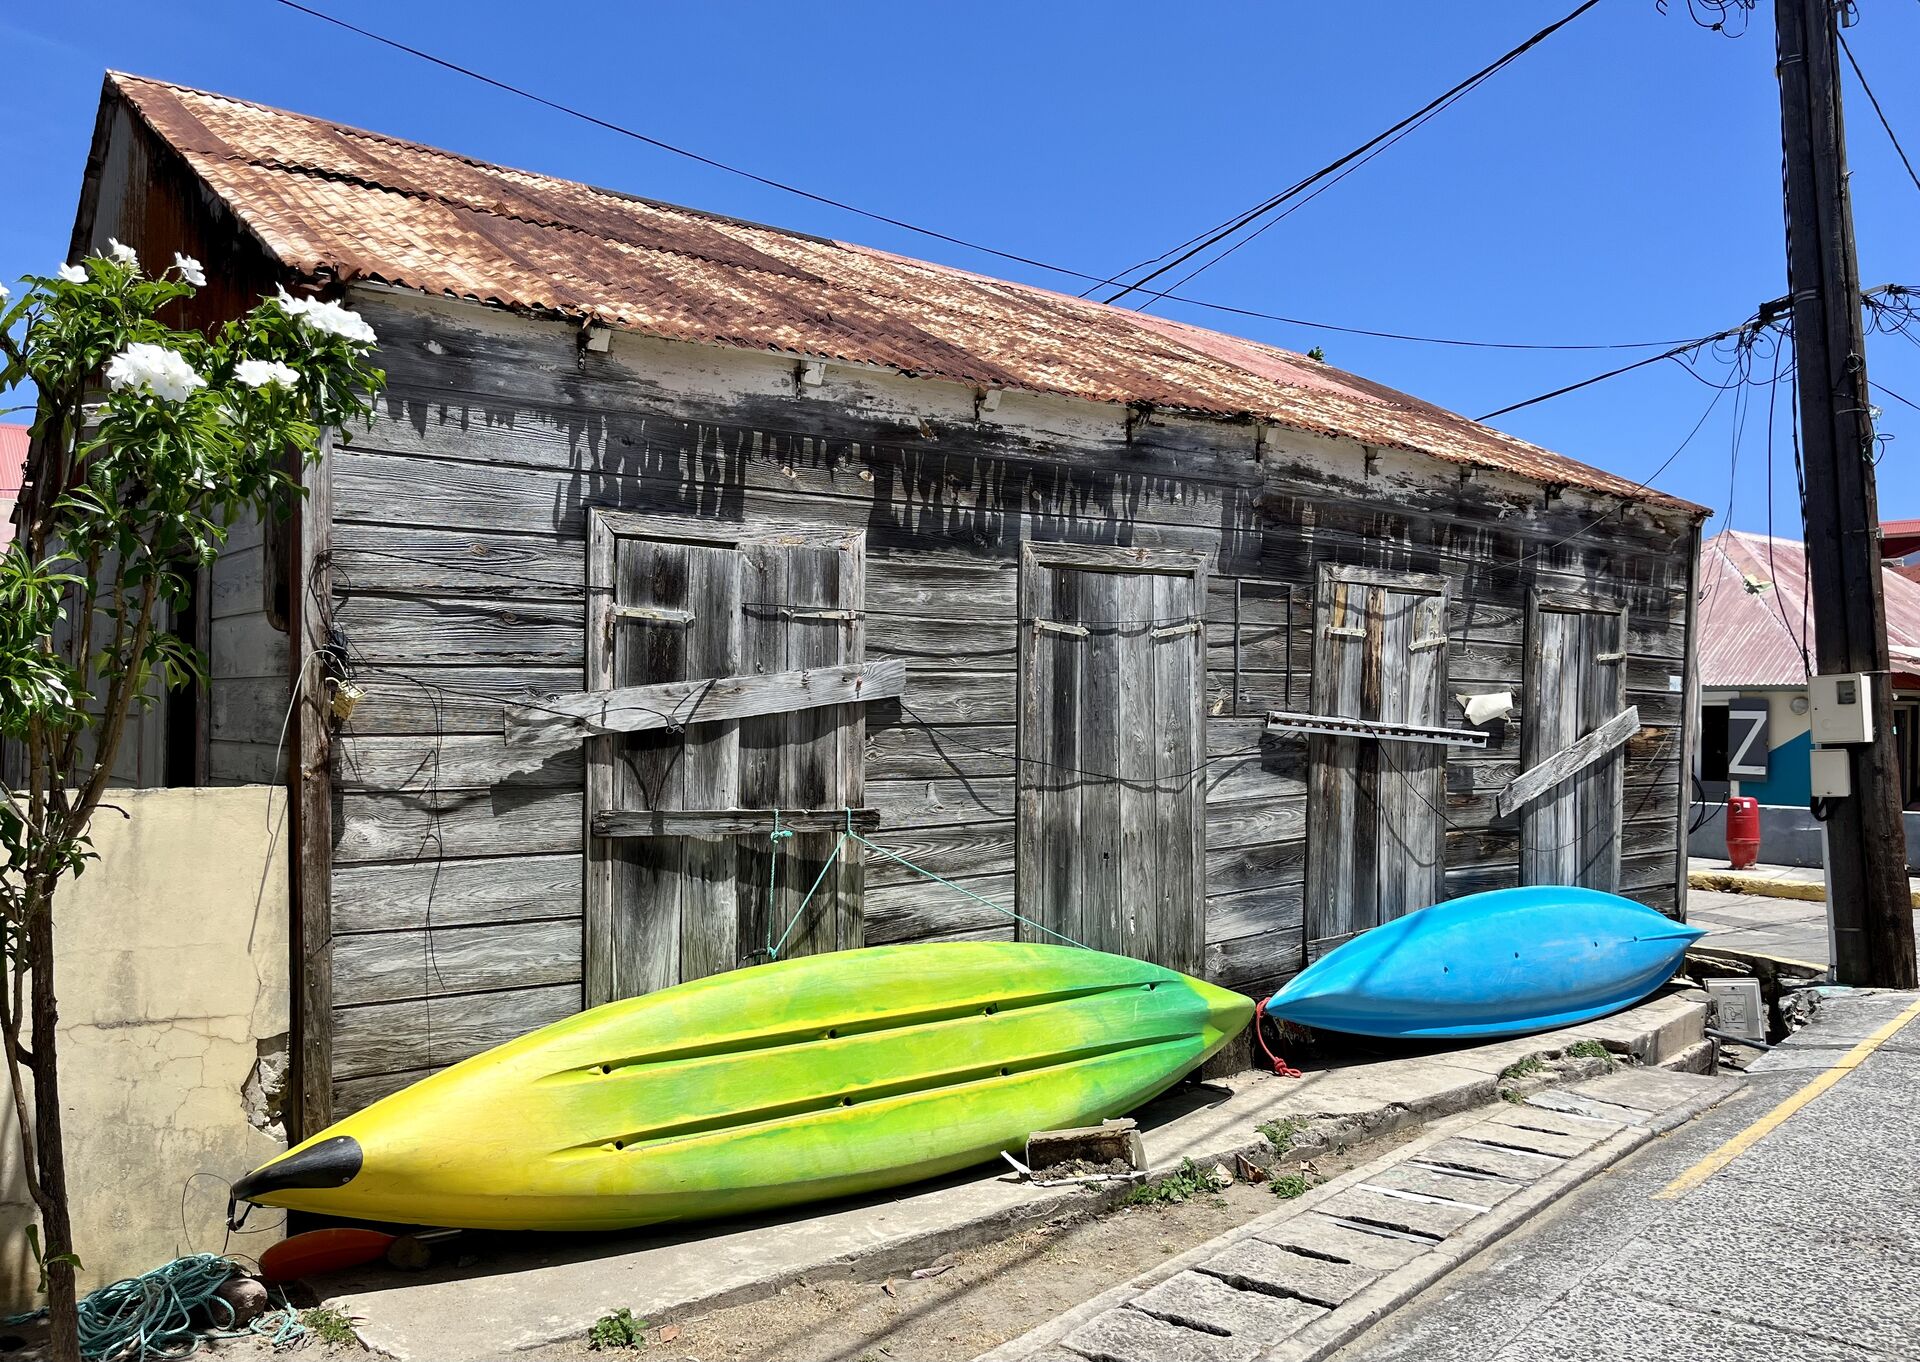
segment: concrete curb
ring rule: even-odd
[[[1693,869],[1689,872],[1689,887],[1707,891],[1819,902],[1824,902],[1827,896],[1824,880],[1804,880],[1757,870],[1721,870]],[[1911,906],[1920,910],[1920,889],[1910,888]]]
[[[1826,897],[1825,884],[1783,878],[1762,872],[1738,870],[1696,870],[1689,871],[1689,887],[1706,891],[1824,902]],[[1920,906],[1920,896],[1916,896],[1916,906]]]
[[[1263,1362],[1317,1362],[1352,1340],[1393,1309],[1501,1239],[1587,1179],[1726,1098],[1734,1089],[1717,1083],[1636,1125],[1628,1125],[1507,1200],[1400,1269],[1395,1269],[1260,1356]],[[1210,1262],[1237,1243],[1254,1238],[1314,1209],[1352,1186],[1371,1181],[1438,1144],[1485,1121],[1488,1111],[1476,1110],[1448,1118],[1416,1140],[1368,1164],[1326,1182],[1300,1198],[1163,1263],[976,1358],[973,1362],[1024,1362],[1033,1358],[1078,1357],[1058,1345],[1076,1330],[1172,1278]]]

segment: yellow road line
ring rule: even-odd
[[[1915,1018],[1920,1018],[1920,1001],[1916,1001],[1894,1019],[1853,1047],[1832,1066],[1744,1130],[1731,1138],[1656,1194],[1654,1199],[1677,1199],[1703,1183],[1860,1065],[1868,1056]]]

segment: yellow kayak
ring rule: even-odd
[[[373,1221],[505,1229],[601,1229],[740,1214],[889,1187],[967,1167],[1020,1147],[1030,1131],[1084,1124],[1128,1112],[1169,1087],[1246,1026],[1253,1006],[1247,998],[1149,963],[1077,948],[1023,943],[956,943],[894,946],[812,956],[722,974],[586,1011],[458,1064],[351,1115],[235,1183],[238,1200]]]

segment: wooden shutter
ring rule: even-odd
[[[1535,592],[1529,596],[1521,767],[1530,771],[1614,720],[1626,709],[1627,620],[1624,605],[1614,600],[1561,593]],[[1521,883],[1579,885],[1614,892],[1619,884],[1624,752],[1618,747],[1521,806]]]
[[[741,544],[744,601],[745,671],[758,674],[839,665],[864,660],[864,540],[856,536],[824,540],[773,536]],[[742,719],[738,807],[799,810],[857,807],[864,797],[864,707],[852,704]],[[768,838],[743,838],[737,843],[736,878],[740,953],[762,951],[795,923],[802,899],[818,875],[837,837],[833,832],[796,833],[776,851]],[[858,847],[848,846],[780,950],[783,957],[859,947],[863,942],[862,865]],[[768,915],[769,857],[781,857],[771,919]]]
[[[1023,551],[1018,807],[1018,901],[1025,916],[1079,943],[1198,974],[1204,958],[1205,559],[1191,553],[1031,544]],[[1058,938],[1023,922],[1018,933],[1022,940],[1054,941]]]
[[[1310,960],[1353,935],[1444,897],[1444,747],[1359,737],[1316,735],[1310,738],[1309,825],[1306,914],[1307,951]],[[1444,724],[1448,582],[1441,576],[1323,565],[1317,586],[1313,692],[1316,713],[1431,726]]]
[[[757,957],[793,923],[782,957],[861,944],[861,859],[855,846],[844,849],[798,922],[799,904],[823,866],[837,834],[813,830],[772,843],[770,821],[725,817],[729,811],[835,812],[861,803],[864,739],[862,704],[819,705],[721,720],[701,716],[697,687],[685,702],[668,702],[660,729],[599,734],[588,739],[587,1003],[592,1005],[716,973]],[[589,567],[589,692],[848,665],[863,660],[863,538],[839,532],[766,533],[719,543],[656,536],[644,518],[605,511],[595,516]],[[593,825],[618,810],[621,835],[600,835]],[[768,913],[768,871],[775,854],[779,861],[774,912]],[[651,832],[635,814],[680,812]]]

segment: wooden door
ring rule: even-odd
[[[1053,941],[1052,931],[1084,945],[1198,974],[1204,956],[1205,648],[1205,566],[1196,553],[1029,544],[1022,560],[1017,880],[1019,911],[1048,930],[1020,923],[1021,940]]]
[[[772,839],[773,823],[729,816],[738,811],[804,813],[858,806],[862,797],[864,722],[860,703],[821,705],[720,720],[701,717],[699,688],[692,687],[648,731],[607,733],[589,739],[586,964],[588,1005],[655,990],[766,958],[769,945],[784,936],[781,957],[856,946],[861,942],[861,859],[855,846],[844,847],[802,915],[800,902],[827,862],[837,834],[815,830]],[[595,516],[589,575],[588,687],[600,691],[844,666],[863,660],[864,540],[840,532],[768,534],[714,543],[652,536],[642,518],[603,513]],[[629,830],[618,836],[596,834],[594,820],[614,809],[631,825],[634,815],[676,813],[671,835]]]
[[[1444,897],[1445,748],[1439,745],[1357,737],[1315,735],[1309,739],[1309,834],[1305,917],[1308,961],[1363,931]],[[1313,689],[1316,713],[1429,726],[1444,726],[1448,584],[1443,576],[1322,565],[1317,586]]]
[[[1529,597],[1522,739],[1522,768],[1531,771],[1615,719],[1626,709],[1626,611],[1618,600],[1536,591]],[[1522,885],[1576,885],[1616,892],[1619,886],[1624,750],[1618,746],[1520,807]]]

